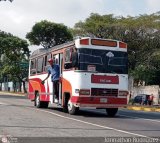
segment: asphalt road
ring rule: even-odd
[[[77,142],[75,143],[84,142],[109,142],[110,137],[114,138],[119,139],[123,137],[128,137],[124,139],[137,138],[153,139],[153,137],[160,137],[160,113],[152,112],[136,111],[132,111],[125,109],[120,109],[116,117],[112,118],[107,116],[105,110],[101,109],[97,110],[93,109],[81,109],[78,115],[70,115],[66,113],[63,113],[61,108],[54,105],[50,105],[48,109],[38,109],[34,107],[32,102],[25,97],[5,95],[0,95],[0,141],[6,138],[12,142],[33,142],[37,143],[42,142]]]

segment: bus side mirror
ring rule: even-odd
[[[78,53],[77,52],[73,52],[72,55],[72,67],[78,67]]]

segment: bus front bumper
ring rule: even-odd
[[[89,107],[104,108],[114,108],[123,107],[127,105],[127,98],[117,97],[90,97],[92,96],[87,97],[73,96],[71,97],[71,101],[75,106],[80,107]]]

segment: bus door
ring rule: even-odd
[[[63,53],[60,53],[59,56],[59,60],[60,72],[60,76],[63,77],[62,72],[63,58]],[[62,104],[62,82],[59,82],[59,103]]]
[[[60,54],[54,55],[53,58],[55,58],[55,63],[59,65],[60,69],[60,76],[62,76],[62,67],[63,55],[61,52]],[[62,102],[62,85],[60,81],[59,83],[59,104],[63,103]]]

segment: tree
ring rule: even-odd
[[[72,29],[72,31],[75,37],[76,36],[93,36],[101,38],[109,37],[111,34],[110,35],[111,29],[111,25],[112,27],[115,22],[116,22],[116,18],[114,18],[112,14],[106,15],[104,15],[102,16],[96,13],[91,13],[90,17],[85,20],[85,22],[83,22],[81,21],[75,24],[74,29]]]
[[[21,85],[21,83],[25,84],[25,81],[24,83],[23,78],[28,76],[28,68],[24,70],[24,69],[20,67],[20,63],[26,61],[24,62],[28,62],[29,54],[30,53],[28,48],[28,44],[27,41],[19,38],[10,34],[11,33],[6,33],[2,31],[0,33],[0,41],[1,59],[1,66],[0,75],[7,76],[12,81],[18,81]],[[24,85],[23,87],[25,87]],[[25,92],[25,89],[24,90]]]
[[[41,45],[45,48],[50,48],[56,45],[58,45],[66,42],[72,40],[72,35],[68,28],[62,24],[58,24],[44,20],[44,21],[39,22],[35,24],[32,28],[31,32],[27,33],[26,37],[30,42],[32,44],[37,45]]]

